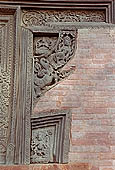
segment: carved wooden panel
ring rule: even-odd
[[[0,15],[0,163],[5,163],[5,159],[7,148],[8,134],[9,136],[8,130],[11,113],[12,101],[11,103],[12,92],[11,87],[12,89],[12,79],[13,75],[12,71],[13,67],[13,52],[14,32],[14,19],[13,15],[9,14],[11,15]]]
[[[74,56],[75,46],[76,30],[71,28],[63,30],[57,29],[53,30],[49,26],[47,29],[42,27],[40,28],[27,28],[21,27],[21,33],[20,56],[20,71],[23,70],[23,74],[19,71],[19,92],[18,109],[16,129],[16,133],[14,161],[17,164],[27,164],[31,163],[35,163],[36,161],[30,161],[30,145],[30,134],[31,134],[30,117],[35,101],[38,101],[38,98],[62,79],[63,79],[70,74],[72,70],[62,70],[63,66]],[[65,159],[67,163],[67,159],[64,158],[64,160],[56,158],[56,162],[64,162]],[[41,158],[37,162],[50,162],[45,160]],[[53,155],[49,161],[54,162]],[[52,135],[51,140],[55,139]],[[69,137],[66,141],[68,143],[69,141]],[[47,129],[46,129],[44,133],[47,133]],[[66,153],[67,156],[68,149]],[[44,132],[39,132],[42,133]]]
[[[44,33],[43,31],[36,34],[35,33],[34,40],[34,65],[34,100],[35,100],[45,93],[46,91],[50,89],[55,85],[61,80],[68,76],[72,71],[72,69],[66,70],[62,70],[63,68],[72,57],[73,57],[75,49],[76,39],[76,31],[66,31],[56,30],[53,32],[52,30],[47,32],[47,29]]]
[[[48,23],[66,22],[105,22],[106,20],[106,14],[104,10],[29,10],[23,10],[22,17],[22,25],[25,26],[33,26],[48,25]]]
[[[55,111],[57,112],[52,111],[45,113],[39,113],[39,115],[34,117],[35,116],[32,116],[31,121],[32,134],[31,139],[31,155],[30,160],[31,158],[31,163],[55,163],[53,162],[62,163],[67,163],[68,161],[69,142],[70,134],[70,130],[71,116],[70,111],[63,110],[61,111]]]

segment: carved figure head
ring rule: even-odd
[[[42,141],[43,140],[43,136],[44,136],[43,132],[38,132],[36,137],[38,141]]]
[[[36,47],[35,46],[36,52],[36,53],[40,55],[45,54],[47,54],[49,49],[49,47],[48,42],[47,42],[45,37],[40,37],[42,38],[38,39],[35,45]]]
[[[66,46],[70,46],[71,44],[71,39],[67,34],[64,38],[64,45]]]

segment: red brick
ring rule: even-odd
[[[101,166],[99,170],[115,170],[115,166],[106,166],[108,167],[104,166],[102,168]]]
[[[20,166],[22,165],[18,166],[19,165],[15,166],[0,166],[0,170],[90,170],[90,166],[86,163],[76,163],[72,164],[50,164],[46,165],[48,164],[44,165],[46,164],[42,165],[32,165],[28,166],[26,165]]]
[[[14,166],[0,166],[0,170],[29,170],[29,166],[21,165],[20,166],[16,165]]]

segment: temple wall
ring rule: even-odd
[[[70,76],[48,91],[39,100],[34,110],[33,114],[36,114],[36,110],[38,112],[48,111],[52,109],[69,109],[72,114],[72,119],[70,141],[69,162],[71,163],[75,162],[88,163],[92,166],[92,170],[115,170],[115,106],[115,44],[115,28],[101,28],[97,28],[81,29],[78,30],[77,39],[77,47],[74,58],[70,61],[68,63],[64,68],[73,67],[74,71]]]
[[[16,1],[4,1],[0,0],[0,90],[0,170],[115,170],[115,78],[115,4],[115,0],[104,0],[103,2],[99,0],[84,0],[81,3],[79,0],[69,1],[42,0],[38,1],[34,0]]]

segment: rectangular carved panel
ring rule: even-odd
[[[32,117],[31,120],[31,127],[32,131],[31,142],[31,158],[30,156],[31,161],[29,162],[34,163],[67,163],[68,161],[69,141],[71,117],[71,115],[69,111],[64,110],[62,111],[57,111],[55,112],[53,111],[45,113],[39,113],[38,116]]]
[[[44,25],[44,26],[49,24],[50,23],[67,22],[105,22],[106,20],[106,11],[102,10],[82,10],[76,9],[78,10],[23,10],[22,15],[22,25],[25,26],[39,26]]]

